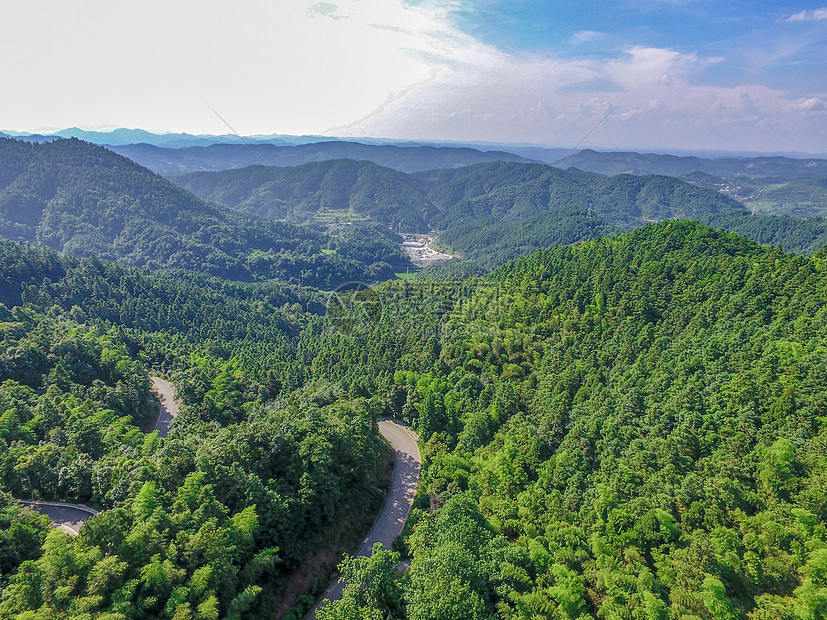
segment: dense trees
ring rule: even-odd
[[[826,300],[823,258],[802,259],[694,224],[673,223],[643,228],[627,236],[546,251],[506,265],[490,278],[455,294],[452,307],[438,323],[438,343],[409,344],[404,310],[391,308],[363,333],[352,333],[352,344],[370,349],[373,338],[408,343],[392,378],[375,369],[376,389],[387,392],[386,407],[415,424],[424,442],[423,501],[412,517],[411,568],[402,583],[408,618],[549,618],[586,617],[815,618],[824,615],[825,582],[819,572],[827,542],[824,444]]]
[[[805,259],[691,222],[664,222],[625,235],[537,252],[481,278],[404,280],[330,294],[272,283],[233,283],[185,272],[149,273],[92,259],[72,259],[17,244],[0,244],[4,302],[1,310],[0,460],[6,492],[107,503],[111,508],[89,522],[79,537],[70,540],[0,496],[10,535],[0,538],[3,617],[261,617],[269,612],[267,597],[350,511],[379,499],[383,453],[374,422],[382,413],[405,420],[420,433],[424,476],[407,537],[398,549],[411,560],[407,573],[396,574],[397,553],[381,549],[344,567],[350,585],[343,600],[322,613],[329,620],[359,618],[819,618],[827,601],[827,464],[824,460],[827,368],[827,286],[824,250]],[[169,371],[185,403],[168,439],[142,434],[134,424],[146,418],[147,368]]]
[[[294,392],[304,379],[294,341],[310,309],[323,310],[316,293],[275,283],[239,284],[187,273],[152,273],[91,259],[75,260],[7,241],[0,246],[4,297],[11,307],[0,305],[0,491],[23,497],[79,501],[110,508],[84,526],[82,536],[68,541],[60,531],[46,535],[44,522],[10,503],[3,514],[9,529],[0,542],[2,561],[0,616],[11,617],[30,611],[41,617],[107,616],[113,618],[174,617],[210,618],[266,615],[270,594],[324,539],[328,531],[377,508],[386,455],[375,428],[376,405],[363,399],[338,399],[336,389]],[[171,372],[185,405],[167,440],[139,430],[152,414],[147,365]]]
[[[376,250],[373,254],[351,252],[347,243],[337,242],[332,234],[268,219],[246,217],[206,202],[131,161],[100,147],[73,139],[40,144],[0,138],[0,160],[4,166],[0,182],[0,237],[37,243],[71,255],[93,256],[151,268],[183,268],[237,280],[275,278],[326,288],[352,280],[372,281],[393,278],[394,268],[408,263],[391,239],[375,229],[365,228],[360,231]]]

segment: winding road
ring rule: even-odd
[[[420,478],[421,458],[416,438],[410,430],[392,421],[384,420],[378,423],[380,433],[394,450],[395,455],[392,479],[388,494],[369,534],[357,552],[356,556],[369,556],[375,543],[380,542],[389,550],[402,531],[411,509]],[[55,526],[72,535],[77,535],[80,528],[86,520],[99,512],[84,505],[41,501],[23,500],[22,503],[51,518]],[[170,421],[179,413],[179,403],[174,397],[174,389],[171,383],[159,377],[151,377],[153,388],[157,392],[160,409],[155,428],[161,437],[167,437]],[[337,579],[324,594],[320,602],[306,615],[304,620],[316,620],[316,610],[330,601],[339,600],[346,585]]]
[[[170,382],[156,376],[150,377],[154,390],[157,394],[160,408],[159,416],[154,429],[159,432],[159,436],[164,438],[168,436],[169,425],[173,418],[177,416],[180,403],[174,397],[174,387]]]
[[[53,526],[73,536],[77,536],[81,527],[85,521],[99,512],[85,505],[35,500],[19,500],[24,504],[41,514],[48,516],[53,521]],[[179,412],[179,403],[174,397],[174,388],[171,383],[159,377],[150,377],[154,390],[157,394],[159,405],[159,415],[153,430],[157,430],[160,437],[167,437],[170,422]]]
[[[26,505],[33,510],[41,514],[48,516],[53,522],[53,527],[57,528],[73,536],[77,536],[80,528],[85,521],[99,512],[97,510],[81,504],[75,504],[34,500],[19,500],[22,504]]]
[[[356,555],[361,556],[369,556],[375,543],[380,542],[389,550],[392,546],[394,541],[401,533],[411,509],[415,493],[419,482],[421,463],[421,457],[416,440],[411,431],[393,421],[379,421],[379,432],[393,448],[395,453],[394,469],[390,490],[371,530]],[[334,601],[340,598],[346,584],[337,579],[324,594],[321,601],[305,616],[304,620],[315,620],[317,610],[323,606],[327,600]]]

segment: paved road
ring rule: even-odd
[[[379,421],[379,431],[395,451],[394,469],[390,490],[371,531],[358,551],[356,556],[369,556],[375,543],[380,542],[390,550],[394,541],[401,533],[411,509],[415,493],[419,482],[421,458],[417,443],[409,430],[391,421]],[[316,610],[323,606],[326,599],[333,601],[340,598],[345,585],[338,580],[328,588],[321,600],[306,616],[304,620],[316,620]]]
[[[41,514],[48,516],[52,521],[55,526],[72,535],[77,535],[84,522],[96,514],[98,514],[98,510],[79,504],[71,504],[33,500],[19,500],[24,504]]]
[[[20,501],[41,514],[47,515],[52,521],[54,526],[72,535],[78,535],[79,529],[86,520],[98,513],[98,511],[81,504],[70,504],[64,503],[27,500]],[[179,411],[179,403],[174,397],[174,389],[171,383],[159,377],[150,377],[154,389],[157,393],[160,407],[159,416],[155,426],[161,437],[167,437],[169,424]]]
[[[155,430],[158,430],[160,437],[167,437],[170,423],[174,417],[178,415],[180,403],[174,397],[174,388],[171,383],[159,377],[150,377],[154,389],[157,394],[160,407],[160,411],[158,419],[155,426]]]

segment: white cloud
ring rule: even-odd
[[[786,23],[806,22],[811,21],[819,21],[827,19],[827,7],[812,10],[812,11],[803,10],[800,12],[787,17],[782,18],[778,21]]]
[[[812,111],[816,112],[827,113],[827,102],[823,99],[819,97],[812,97],[808,98],[801,98],[789,104],[789,108],[793,110],[808,112]]]
[[[441,25],[438,14],[414,10],[387,0],[345,0],[338,2],[240,0],[231,4],[188,0],[171,3],[160,0],[131,4],[92,0],[69,3],[55,0],[38,3],[10,0],[0,5],[0,22],[11,26],[0,40],[0,55],[11,61],[0,64],[0,80],[17,87],[5,90],[0,106],[0,120],[8,127],[116,124],[180,130],[220,132],[228,131],[202,103],[208,101],[242,133],[281,132],[289,133],[320,132],[330,126],[349,122],[381,104],[390,95],[431,77],[427,54],[446,52],[429,33]]]
[[[389,0],[293,0],[286,2],[240,0],[232,5],[192,0],[170,3],[154,0],[129,5],[106,0],[56,1],[37,3],[9,0],[0,6],[0,22],[11,24],[0,41],[2,57],[17,59],[0,65],[0,80],[11,85],[0,100],[0,120],[8,129],[111,125],[223,134],[227,129],[202,103],[208,101],[241,133],[327,133],[402,138],[575,144],[603,118],[612,105],[618,108],[590,138],[590,144],[702,148],[823,150],[827,137],[823,116],[823,93],[810,93],[798,100],[758,84],[706,85],[702,72],[722,60],[656,47],[633,46],[609,59],[559,57],[548,54],[508,54],[454,27],[451,16],[458,3],[442,2],[409,3]],[[602,35],[585,31],[577,34],[584,41]],[[40,18],[45,5],[50,19]]]
[[[584,30],[574,33],[572,38],[575,43],[581,43],[594,41],[605,37],[606,33],[590,30]]]
[[[711,86],[702,83],[701,72],[723,60],[717,57],[707,58],[668,49],[634,46],[611,60],[584,60],[537,56],[516,57],[469,39],[455,41],[464,46],[461,63],[432,60],[435,70],[433,77],[408,90],[357,123],[337,130],[340,135],[366,134],[389,137],[409,137],[544,143],[563,146],[576,144],[602,120],[611,105],[617,109],[588,140],[592,145],[613,146],[635,144],[656,147],[823,150],[825,135],[823,124],[810,123],[817,108],[788,100],[782,92],[759,85]],[[768,128],[756,130],[758,122]],[[607,85],[602,92],[595,85]]]

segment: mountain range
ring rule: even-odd
[[[205,201],[130,160],[99,146],[73,139],[36,143],[0,138],[0,235],[9,239],[33,242],[67,254],[120,260],[136,266],[192,269],[235,279],[279,278],[326,287],[341,281],[386,279],[409,262],[398,252],[396,240],[386,229],[374,226],[361,229],[356,242],[348,237],[353,231],[339,237],[322,230],[243,215]]]
[[[336,160],[276,169],[260,166],[217,172],[195,173],[174,178],[177,183],[201,197],[247,214],[290,221],[363,217],[402,232],[439,231],[442,243],[451,251],[491,266],[550,244],[567,243],[624,230],[666,218],[694,218],[706,215],[744,210],[741,204],[719,193],[671,177],[622,175],[609,177],[573,169],[565,170],[544,165],[509,162],[491,162],[458,168],[404,173],[367,162]]]
[[[488,269],[540,248],[618,233],[658,220],[689,218],[732,229],[793,251],[812,252],[826,241],[824,219],[752,218],[742,204],[716,190],[715,183],[689,183],[671,176],[622,174],[613,176],[522,162],[489,161],[472,165],[406,173],[371,162],[346,159],[319,161],[291,167],[256,166],[172,177],[174,183],[106,148],[74,139],[38,143],[6,139],[0,141],[0,234],[11,239],[38,243],[72,255],[93,255],[139,266],[192,269],[240,280],[278,278],[321,287],[334,287],[343,282],[387,280],[411,265],[399,252],[395,232],[422,233],[438,230],[440,247]],[[370,152],[412,167],[432,156],[456,163],[464,158],[494,155],[468,150],[356,145],[335,142],[294,147],[320,156],[333,150]]]
[[[184,173],[200,171],[216,171],[266,163],[273,166],[291,166],[305,163],[335,159],[367,160],[386,167],[407,172],[462,166],[483,162],[498,161],[527,162],[531,160],[503,151],[482,151],[471,148],[420,146],[373,145],[342,141],[326,141],[308,144],[281,146],[270,144],[216,144],[175,149],[163,148],[147,144],[134,144],[109,147],[114,151],[127,157],[165,176],[176,176]]]

